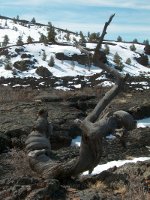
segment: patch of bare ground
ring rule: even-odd
[[[0,108],[0,135],[6,135],[11,143],[8,149],[5,149],[5,153],[0,154],[0,198],[2,197],[7,200],[16,199],[29,200],[43,199],[64,200],[62,199],[83,200],[111,199],[118,200],[149,200],[148,184],[147,186],[145,181],[148,181],[149,167],[150,162],[146,161],[141,164],[129,164],[124,167],[116,168],[107,171],[95,176],[82,177],[82,176],[71,179],[58,181],[59,180],[44,180],[42,179],[30,169],[24,148],[24,139],[29,133],[36,117],[37,111],[41,108],[46,107],[49,113],[49,120],[54,124],[54,133],[62,137],[53,138],[53,145],[59,142],[57,153],[59,158],[63,161],[78,156],[79,149],[68,147],[60,149],[62,144],[69,144],[69,142],[65,143],[64,134],[66,138],[72,129],[73,121],[76,118],[83,118],[93,108],[101,97],[104,96],[108,88],[95,87],[93,88],[86,88],[74,91],[62,91],[50,89],[25,89],[1,87],[0,90],[1,95],[0,100],[1,105]],[[149,153],[144,144],[148,145],[149,129],[146,129],[137,129],[132,132],[130,132],[127,139],[130,143],[126,148],[121,145],[119,140],[117,139],[113,142],[104,141],[104,152],[102,158],[102,163],[115,159],[123,159],[134,156],[147,156]],[[139,91],[128,89],[124,92],[121,92],[110,104],[107,111],[112,112],[119,109],[129,110],[133,107],[139,107],[144,104],[149,104],[150,90]]]

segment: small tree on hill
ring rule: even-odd
[[[30,36],[28,36],[27,41],[27,43],[32,43],[33,42],[33,38]]]
[[[39,39],[39,42],[41,42],[45,44],[47,44],[48,41],[46,36],[43,34],[42,33]]]
[[[4,39],[2,43],[3,48],[4,47],[8,45],[9,41],[9,38],[7,34],[6,36],[5,34]]]
[[[5,26],[7,26],[7,19],[5,22]]]
[[[148,40],[144,40],[143,43],[145,45],[149,45],[149,40],[147,39]]]
[[[134,44],[133,43],[130,47],[131,52],[132,51],[136,51],[136,48]]]
[[[128,57],[125,63],[129,65],[131,65],[131,59],[129,58]]]
[[[12,64],[10,60],[6,58],[5,62],[5,66],[4,64],[5,67],[5,70],[12,70]]]
[[[80,43],[83,44],[81,43],[86,43],[86,41],[85,37],[82,32],[81,30],[80,33]]]
[[[55,30],[51,23],[49,23],[47,30],[48,30],[48,34],[47,38],[48,42],[55,42],[55,34],[56,36]]]
[[[44,49],[43,51],[42,60],[45,61],[47,57],[47,56]]]
[[[107,56],[110,52],[110,50],[108,45],[106,44],[105,43],[105,47],[104,51],[106,54]]]
[[[67,41],[70,41],[70,33],[68,31],[67,34],[65,36]]]
[[[138,40],[135,38],[133,41],[133,43],[138,43]]]
[[[31,23],[35,24],[36,22],[35,18],[33,17],[31,21]]]
[[[23,45],[22,36],[19,36],[16,44],[19,45]]]
[[[122,61],[120,60],[122,60],[118,53],[116,52],[114,56],[114,59],[113,60],[116,65],[115,68],[121,71],[122,71],[123,67],[124,67]]]
[[[118,36],[117,40],[118,42],[122,42],[122,37],[120,36]]]
[[[55,57],[51,56],[48,64],[50,67],[53,67],[55,64],[54,58]]]
[[[98,41],[100,37],[100,33],[99,32],[97,33],[93,32],[95,33],[91,33],[89,37],[89,42],[97,42]]]

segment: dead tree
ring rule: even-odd
[[[85,171],[89,171],[90,174],[94,168],[99,164],[101,158],[102,152],[102,141],[105,136],[110,133],[114,133],[116,129],[120,128],[120,129],[124,128],[124,132],[130,130],[134,129],[136,127],[136,123],[133,118],[130,114],[126,112],[121,110],[117,111],[112,114],[106,113],[108,114],[103,115],[103,111],[119,92],[123,90],[124,86],[127,76],[122,76],[117,70],[106,65],[100,62],[99,58],[98,53],[94,53],[95,59],[98,66],[100,67],[108,73],[115,77],[116,83],[105,95],[102,99],[100,99],[93,111],[87,115],[87,116],[84,120],[76,119],[75,122],[80,128],[82,131],[81,145],[80,150],[79,157],[64,163],[59,162],[55,157],[51,155],[50,151],[50,146],[45,136],[41,136],[41,141],[38,137],[36,144],[36,149],[30,148],[30,152],[28,152],[29,162],[32,169],[45,178],[59,178],[77,175]],[[28,137],[31,138],[37,134],[38,135],[40,134],[38,130],[33,130],[35,131],[34,135],[32,132]],[[107,24],[104,29],[106,34],[106,29],[108,25],[111,21],[114,15],[110,17],[110,18]],[[98,44],[98,50],[101,45],[101,40]],[[34,141],[30,138],[31,143]],[[29,146],[30,142],[27,142]],[[104,35],[102,32],[102,36]]]

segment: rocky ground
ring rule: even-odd
[[[0,188],[0,199],[13,200],[23,199],[27,200],[48,199],[61,200],[65,199],[80,200],[87,200],[110,199],[118,200],[127,199],[143,199],[148,200],[150,196],[148,185],[148,180],[150,183],[150,161],[140,162],[133,164],[127,164],[119,168],[114,167],[97,175],[91,176],[87,175],[63,180],[44,180],[30,169],[27,159],[24,147],[24,143],[31,130],[36,117],[37,111],[41,108],[47,108],[49,115],[49,121],[52,121],[54,128],[54,134],[51,139],[52,149],[58,156],[61,161],[73,158],[79,155],[79,147],[70,147],[71,140],[80,134],[80,130],[74,125],[74,119],[79,118],[84,118],[96,104],[99,98],[103,96],[108,89],[106,88],[83,88],[79,90],[62,92],[47,88],[43,89],[33,89],[28,88],[24,89],[16,88],[12,89],[7,87],[1,87],[0,90],[1,95],[0,100]],[[134,157],[149,156],[150,154],[146,146],[150,146],[150,128],[140,128],[129,132],[125,139],[125,146],[119,138],[112,140],[104,140],[103,144],[104,150],[100,164],[105,163],[109,161],[123,159],[131,159]],[[150,95],[150,90],[136,90],[127,86],[125,91],[119,94],[106,109],[111,112],[119,109],[123,109],[132,113],[135,119],[139,119],[145,117],[150,117],[150,103],[149,99]]]

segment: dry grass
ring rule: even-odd
[[[15,149],[11,149],[11,151],[9,153],[9,158],[7,162],[10,164],[13,170],[11,173],[11,176],[16,177],[21,177],[28,176],[37,177],[37,176],[31,169],[29,165],[28,157],[27,156],[25,151],[24,150],[20,150],[13,148]]]
[[[62,98],[62,99],[66,100],[68,98],[75,96],[80,96],[87,95],[89,96],[94,95],[98,97],[104,94],[106,94],[104,93],[108,90],[107,88],[99,87],[86,87],[82,89],[77,89],[73,91],[67,90],[69,91],[58,90],[54,90],[52,93],[52,94]]]
[[[128,187],[128,190],[122,199],[125,200],[149,200],[150,198],[150,193],[144,189],[144,184],[142,182],[141,177],[135,175],[131,175],[129,181],[130,183]]]
[[[7,103],[12,102],[27,101],[32,100],[33,98],[37,93],[37,91],[35,90],[30,89],[32,88],[15,88],[0,86],[0,103]]]

